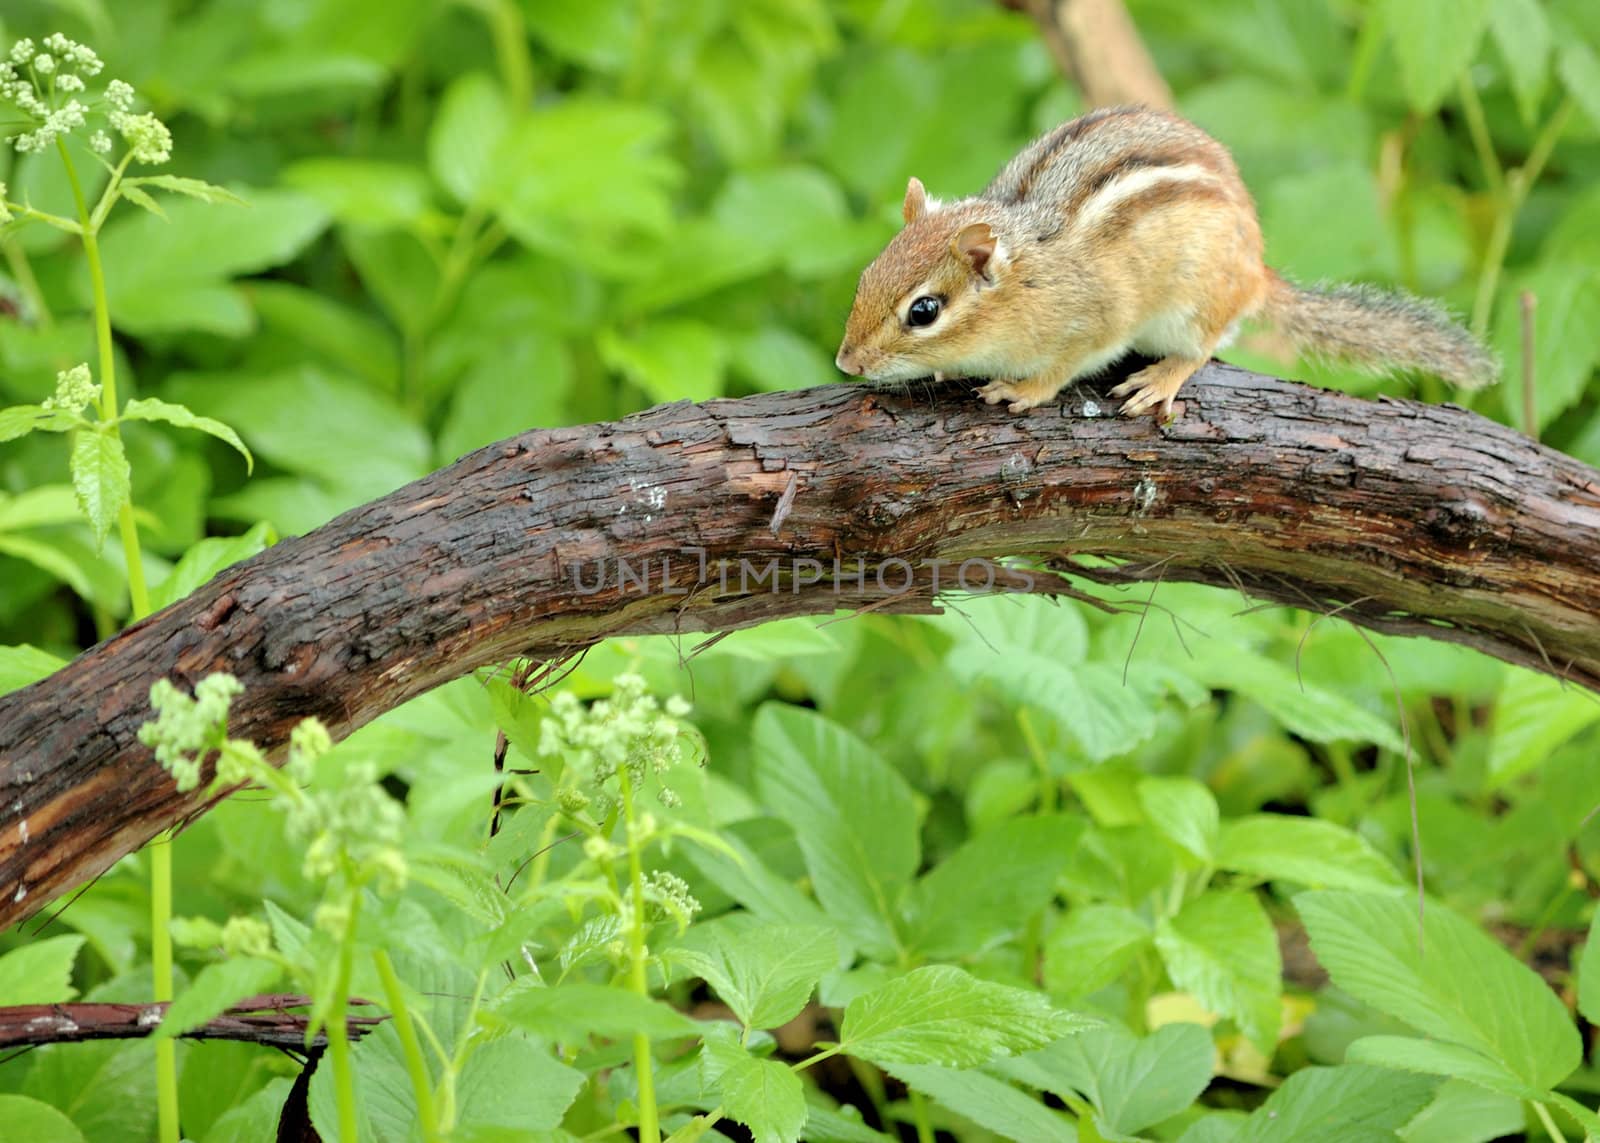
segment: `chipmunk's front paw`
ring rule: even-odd
[[[1035,378],[1018,380],[993,380],[976,391],[986,403],[993,405],[1007,400],[1009,412],[1021,413],[1049,402],[1056,396],[1062,385]]]
[[[1128,397],[1121,407],[1122,415],[1133,416],[1159,406],[1159,419],[1164,422],[1173,418],[1173,402],[1181,387],[1203,362],[1169,357],[1144,368],[1110,390],[1112,397]]]
[[[978,394],[987,404],[993,405],[1010,400],[1009,411],[1013,413],[1021,413],[1034,406],[1034,402],[1026,395],[1019,391],[1018,384],[1008,381],[992,381],[977,390]]]

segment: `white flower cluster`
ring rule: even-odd
[[[242,685],[231,675],[219,673],[206,676],[196,684],[193,697],[184,694],[166,679],[159,680],[151,687],[150,702],[159,717],[139,728],[139,741],[154,749],[158,763],[170,772],[180,791],[192,790],[200,783],[202,761],[213,751],[221,751],[227,742],[227,717],[232,699],[243,691]]]
[[[8,138],[19,153],[39,153],[54,145],[58,139],[87,124],[88,116],[98,110],[94,103],[86,104],[74,97],[86,91],[85,79],[98,75],[104,65],[93,50],[56,32],[37,46],[32,39],[20,39],[0,63],[0,105],[11,103],[36,126]],[[167,127],[152,114],[133,114],[134,88],[120,80],[111,80],[104,93],[106,122],[127,141],[133,158],[142,163],[161,163],[170,158],[171,136]],[[88,142],[99,155],[109,153],[113,141],[105,131],[97,130]]]
[[[660,776],[678,759],[679,720],[689,712],[689,704],[677,695],[668,698],[664,706],[646,692],[646,681],[638,674],[626,673],[615,677],[613,696],[586,706],[570,692],[559,692],[551,702],[551,716],[541,725],[540,754],[561,757],[590,771],[597,788],[625,768],[635,789],[642,788],[647,772]],[[659,796],[664,805],[675,805],[678,799],[671,789],[662,785]],[[572,809],[581,808],[576,797],[568,797]]]
[[[55,394],[44,401],[42,407],[48,410],[60,410],[77,413],[100,397],[101,386],[93,382],[89,367],[85,362],[58,373]],[[3,185],[0,185],[0,198],[3,198]]]

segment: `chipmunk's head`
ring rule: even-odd
[[[959,375],[982,369],[993,333],[986,337],[982,313],[993,300],[990,290],[1003,282],[1009,265],[1006,248],[985,216],[993,206],[976,202],[943,205],[928,197],[920,180],[911,178],[904,198],[903,215],[906,225],[861,275],[836,363],[843,372],[881,382],[902,382],[936,373]]]

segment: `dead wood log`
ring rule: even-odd
[[[180,795],[136,738],[153,681],[168,677],[187,687],[209,672],[230,671],[245,684],[230,731],[276,752],[297,719],[316,714],[340,737],[412,697],[476,668],[518,656],[554,661],[614,634],[728,631],[778,617],[832,613],[839,608],[931,610],[934,586],[953,588],[963,559],[1032,556],[1044,566],[1109,584],[1164,578],[1238,587],[1266,601],[1323,609],[1380,631],[1452,640],[1595,689],[1600,682],[1600,472],[1461,408],[1391,400],[1368,401],[1212,364],[1191,383],[1171,425],[1111,416],[1112,404],[1088,388],[1071,391],[1063,404],[1018,417],[978,403],[963,385],[886,395],[853,385],[655,408],[616,423],[529,432],[492,446],[224,572],[191,596],[89,650],[54,676],[0,699],[0,921],[13,922],[209,803],[201,792]],[[1067,579],[1033,571],[1032,591],[1072,591]],[[982,586],[984,564],[959,586]]]

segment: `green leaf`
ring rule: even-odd
[[[1403,883],[1391,864],[1361,836],[1344,827],[1321,819],[1271,814],[1259,814],[1229,820],[1223,827],[1214,862],[1221,868],[1249,874],[1262,879],[1297,881],[1309,886],[1380,891]]]
[[[20,1093],[69,1111],[73,1121],[92,1143],[141,1143],[155,1136],[156,1112],[155,1079],[150,1046],[140,1042],[111,1042],[70,1044],[70,1051],[57,1049],[33,1053],[20,1087]],[[126,989],[109,996],[99,989],[87,999],[136,1001],[140,993],[148,997],[148,975],[143,990]]]
[[[886,1069],[895,1077],[940,1105],[1005,1138],[1022,1143],[1074,1143],[1079,1137],[1066,1117],[1003,1081],[980,1072],[932,1065],[895,1064]]]
[[[209,204],[222,204],[240,206],[250,206],[249,202],[225,188],[198,179],[165,174],[122,179],[121,188],[148,186],[184,195]]]
[[[1155,731],[1155,713],[1150,703],[1122,683],[1120,669],[1084,660],[1087,650],[1087,630],[1075,604],[1032,597],[1000,595],[962,601],[959,611],[937,619],[937,624],[957,639],[945,663],[962,682],[985,681],[1009,704],[1028,703],[1049,714],[1091,762],[1099,762],[1132,749]]]
[[[1600,910],[1597,910],[1591,920],[1589,931],[1578,965],[1578,1010],[1591,1024],[1600,1023],[1600,940],[1595,936],[1600,929]]]
[[[225,336],[241,336],[250,330],[252,317],[244,297],[227,282],[230,278],[279,266],[295,258],[327,225],[327,213],[312,199],[295,191],[252,191],[252,208],[247,216],[212,210],[207,203],[189,199],[173,201],[167,208],[170,222],[148,214],[131,215],[107,225],[101,238],[112,317],[118,328],[138,336],[199,329]]]
[[[1214,794],[1202,783],[1189,777],[1149,777],[1140,781],[1137,790],[1139,801],[1146,815],[1165,835],[1201,862],[1210,862],[1216,847],[1220,813]]]
[[[418,333],[432,321],[434,304],[441,287],[439,266],[416,235],[399,231],[377,231],[348,226],[340,228],[340,238],[365,287],[402,331]]]
[[[203,1137],[204,1143],[257,1143],[261,1140],[275,1138],[283,1107],[293,1086],[289,1079],[280,1077],[270,1081],[239,1102],[234,1103],[213,1122],[209,1130]],[[190,1100],[185,1098],[182,1105],[187,1108],[190,1104]],[[187,1066],[183,1074],[186,1078],[189,1074]]]
[[[505,438],[510,432],[532,427],[550,427],[567,422],[566,401],[576,372],[565,342],[550,333],[537,330],[525,330],[504,346],[501,353],[476,363],[457,383],[448,416],[438,433],[437,457],[444,462]],[[508,377],[518,378],[520,383],[508,387],[506,383]]]
[[[1478,928],[1437,904],[1428,905],[1420,950],[1414,905],[1403,897],[1314,890],[1294,898],[1318,959],[1342,989],[1434,1038],[1469,1047],[1488,1056],[1533,1088],[1546,1091],[1565,1079],[1580,1062],[1581,1044],[1564,1008],[1541,978]]]
[[[70,462],[73,484],[79,505],[90,524],[98,544],[102,545],[131,494],[131,470],[120,439],[102,427],[83,429],[74,435]]]
[[[124,406],[121,416],[123,420],[163,422],[177,427],[193,429],[210,435],[227,443],[243,456],[247,463],[247,472],[253,471],[253,457],[242,441],[231,427],[209,417],[198,416],[186,407],[152,398],[132,399]]]
[[[1360,161],[1352,159],[1278,177],[1265,187],[1261,197],[1261,222],[1275,265],[1298,279],[1345,278],[1381,273],[1392,261],[1393,235],[1380,198],[1377,178],[1364,155]]]
[[[830,247],[837,249],[850,230],[850,212],[842,189],[830,175],[813,167],[791,166],[755,172],[741,171],[733,173],[713,201],[710,214],[721,230],[747,247],[764,251],[770,258],[801,278],[818,268],[819,253]]]
[[[82,421],[78,415],[64,410],[47,410],[38,405],[18,405],[0,409],[0,442],[17,439],[35,431],[62,432],[75,428]]]
[[[186,550],[166,579],[150,591],[152,609],[160,609],[186,596],[225,569],[266,549],[274,534],[270,524],[263,522],[257,524],[242,535],[231,537],[215,537],[202,540]]]
[[[1594,49],[1580,39],[1568,38],[1559,48],[1557,56],[1557,71],[1568,92],[1594,125],[1600,128],[1600,59]]]
[[[522,116],[503,138],[484,199],[496,207],[499,219],[518,240],[529,247],[613,273],[634,270],[638,242],[667,233],[673,224],[670,192],[681,179],[681,169],[665,150],[674,125],[664,111],[646,105],[569,97]]]
[[[1545,762],[1554,750],[1600,720],[1600,700],[1588,691],[1531,670],[1508,670],[1494,708],[1493,732],[1488,757],[1488,785],[1497,787],[1517,778]]]
[[[634,41],[636,27],[640,18],[631,0],[541,0],[537,20],[532,21],[529,31],[557,55],[603,72],[613,72],[622,68],[632,56],[629,47]]]
[[[1036,816],[1005,821],[969,840],[914,885],[904,907],[908,945],[923,957],[933,959],[970,955],[1029,924],[1052,896],[1057,878],[1082,834],[1082,822],[1066,817]]]
[[[795,830],[817,896],[828,913],[868,955],[892,957],[901,945],[893,924],[896,902],[919,862],[917,815],[912,792],[899,773],[854,735],[816,714],[786,705],[768,704],[757,713],[752,734],[757,789],[763,802]]]
[[[686,852],[690,861],[708,881],[759,918],[773,925],[798,923],[817,928],[828,927],[828,918],[813,900],[775,872],[739,837],[725,832],[723,838],[733,852],[725,854],[693,846]]]
[[[1015,1078],[1064,1096],[1074,1091],[1082,1094],[1098,1110],[1097,1126],[1129,1136],[1186,1110],[1212,1080],[1216,1050],[1208,1029],[1196,1024],[1168,1024],[1141,1038],[1117,1026],[1095,1028],[1012,1061],[995,1065]]]
[[[1001,1056],[1025,1052],[1093,1025],[1089,1019],[1054,1009],[1041,993],[979,980],[952,966],[925,966],[854,999],[846,1007],[839,1041],[845,1053],[884,1066],[907,1064],[936,1064],[959,1068],[980,1065]]]
[[[1508,283],[1499,296],[1510,301],[1526,290],[1536,297],[1533,325],[1534,342],[1535,414],[1541,431],[1579,400],[1600,357],[1600,270],[1590,260],[1559,255],[1550,257]],[[1493,345],[1504,362],[1521,361],[1522,329],[1520,305],[1503,303],[1497,309]],[[1512,423],[1522,428],[1522,401],[1502,393]]]
[[[1071,908],[1050,933],[1045,948],[1044,981],[1052,994],[1074,1000],[1097,991],[1114,981],[1152,941],[1153,931],[1150,924],[1130,909],[1104,903]]]
[[[416,166],[398,162],[342,157],[318,157],[299,160],[286,166],[279,175],[280,183],[302,191],[322,205],[337,222],[376,228],[414,226],[430,208],[430,187],[426,175]]]
[[[1543,6],[1536,0],[1492,0],[1489,15],[1490,28],[1505,65],[1520,115],[1525,125],[1534,123],[1548,83],[1552,36]]]
[[[882,195],[892,187],[903,193],[914,132],[908,131],[903,108],[926,106],[936,98],[939,76],[924,58],[904,50],[874,52],[859,66],[846,69],[834,100],[827,129],[821,141],[821,152],[830,167],[856,191],[870,195]]]
[[[720,332],[712,325],[690,319],[664,319],[646,323],[625,335],[609,330],[602,331],[596,343],[604,363],[644,390],[651,400],[662,403],[684,399],[702,401],[721,394],[729,349]]]
[[[44,678],[66,664],[65,660],[27,644],[0,647],[0,694],[6,694]]]
[[[49,1004],[66,1002],[79,995],[71,983],[73,966],[86,938],[80,935],[68,935],[38,940],[14,949],[0,957],[0,1005]],[[7,826],[26,839],[26,819]]]
[[[120,188],[118,194],[122,197],[166,222],[167,216],[164,210],[156,200],[146,192],[140,189],[135,185],[124,183]]]
[[[1275,930],[1254,894],[1211,891],[1186,903],[1176,916],[1159,921],[1154,939],[1175,986],[1191,993],[1208,1010],[1233,1019],[1250,1040],[1269,1055],[1274,1048],[1280,1021],[1281,961]]]
[[[213,503],[213,511],[251,521],[268,518],[284,533],[308,531],[344,509],[384,494],[427,472],[430,448],[426,434],[391,400],[358,381],[310,366],[273,373],[242,373],[213,377],[189,374],[182,383],[168,386],[170,395],[204,414],[241,426],[253,452],[281,468],[315,478],[311,480],[257,479],[226,500]],[[305,409],[317,409],[317,417],[305,417]],[[287,495],[271,496],[274,489],[285,489]]]
[[[808,1085],[806,1091],[809,1107],[809,1115],[805,1132],[808,1143],[895,1143],[891,1137],[864,1125],[861,1112],[853,1105],[837,1107]]]
[[[1398,1133],[1404,1143],[1485,1143],[1521,1132],[1525,1124],[1523,1106],[1520,1100],[1486,1090],[1463,1081],[1451,1080],[1440,1086],[1433,1101]]]
[[[1191,674],[1210,688],[1233,690],[1262,706],[1290,732],[1313,742],[1369,742],[1397,753],[1403,752],[1403,740],[1389,723],[1333,691],[1299,680],[1291,667],[1235,647],[1207,652],[1188,665]]]
[[[698,1035],[700,1025],[663,1003],[622,989],[583,983],[567,983],[557,987],[531,986],[509,988],[490,1010],[497,1019],[540,1036],[567,1039],[593,1034],[615,1039],[626,1039],[641,1032],[654,1039],[670,1039]]]
[[[283,281],[259,280],[249,284],[247,294],[266,331],[287,337],[333,366],[365,380],[382,391],[396,392],[400,372],[399,355],[391,328],[372,313],[348,307],[311,290]]]
[[[200,1026],[244,998],[264,993],[279,977],[282,970],[276,962],[256,957],[236,957],[203,967],[188,987],[174,1000],[165,1017],[151,1036],[156,1039],[171,1038]]]
[[[1382,11],[1394,50],[1399,61],[1402,81],[1413,110],[1424,113],[1432,113],[1476,54],[1488,18],[1489,0],[1384,0]]]
[[[460,1125],[469,1130],[473,1127],[498,1127],[516,1131],[519,1135],[531,1130],[549,1130],[559,1127],[567,1111],[586,1083],[585,1074],[553,1058],[549,1049],[517,1035],[480,1043],[468,1056],[457,1082]]]
[[[836,381],[839,375],[834,363],[813,341],[783,326],[768,325],[737,338],[732,347],[732,367],[759,390],[776,391],[820,386]]]
[[[1399,1074],[1380,1068],[1349,1065],[1335,1068],[1311,1067],[1297,1071],[1254,1112],[1230,1143],[1278,1143],[1287,1139],[1299,1143],[1392,1143],[1398,1131],[1432,1100],[1437,1083],[1425,1077]]]
[[[1520,1099],[1540,1099],[1542,1093],[1514,1075],[1498,1062],[1473,1049],[1456,1044],[1391,1035],[1371,1035],[1352,1042],[1346,1050],[1346,1062],[1369,1064],[1422,1074],[1452,1077],[1486,1090]]]
[[[468,73],[453,80],[442,94],[427,140],[428,164],[434,179],[463,206],[477,201],[494,170],[496,154],[511,123],[511,114],[502,91],[494,79],[482,73]]]
[[[38,541],[24,535],[0,534],[0,553],[29,562],[68,585],[81,597],[92,602],[98,602],[92,581],[84,569],[66,552],[48,542]],[[82,518],[75,503],[74,519]]]
[[[806,1123],[807,1112],[801,1079],[789,1067],[778,1061],[751,1057],[741,1050],[737,1058],[722,1070],[717,1082],[717,1087],[725,1113],[750,1129],[755,1143],[796,1143]]]
[[[683,939],[666,954],[669,960],[704,979],[746,1027],[760,1029],[781,1026],[801,1011],[824,973],[838,967],[839,953],[831,930],[800,926],[771,926],[748,915],[737,915],[693,925]]]
[[[25,1139],[32,1143],[85,1143],[85,1136],[69,1117],[51,1105],[22,1095],[0,1094],[0,1122],[5,1124],[7,1132],[15,1139]]]

